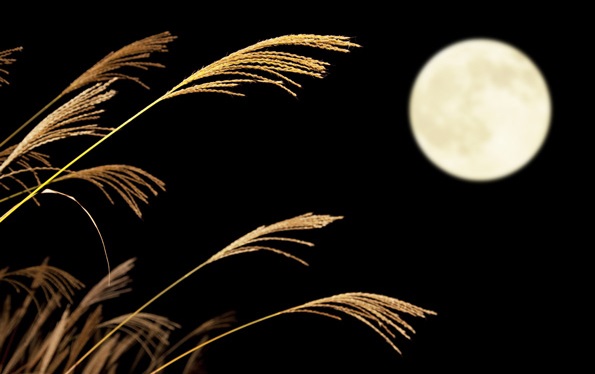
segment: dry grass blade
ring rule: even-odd
[[[73,331],[79,320],[93,305],[99,304],[89,315],[79,333],[73,336],[67,350],[69,353],[65,367],[70,367],[76,360],[86,345],[97,338],[97,331],[102,322],[101,317],[102,302],[112,299],[114,299],[131,290],[129,286],[131,279],[128,274],[133,267],[135,259],[133,258],[122,263],[113,269],[111,283],[108,276],[103,277],[99,282],[95,284],[81,300],[71,314],[68,320],[67,330]],[[134,339],[116,340],[115,348],[119,350],[118,356],[115,351],[110,351],[111,359],[104,361],[107,366],[113,361],[115,365],[116,359],[138,341]]]
[[[92,305],[101,303],[107,300],[114,299],[131,290],[129,286],[131,279],[128,274],[134,266],[135,259],[133,258],[122,263],[113,269],[111,273],[111,279],[107,276],[103,277],[100,281],[95,284],[81,300],[78,304],[76,309],[72,313],[69,322],[73,326],[78,320]]]
[[[157,359],[153,351],[163,345],[169,345],[169,333],[181,326],[165,317],[149,313],[136,313],[123,315],[104,322],[97,327],[103,328],[112,328],[120,325],[124,320],[126,323],[120,330],[127,333],[131,336],[135,338],[152,360]]]
[[[146,313],[128,314],[102,322],[101,303],[79,324],[81,317],[89,310],[90,306],[117,297],[128,290],[129,278],[127,274],[132,267],[134,259],[130,259],[115,268],[113,282],[109,285],[106,277],[92,288],[73,311],[70,304],[61,310],[61,316],[56,314],[60,309],[60,300],[64,292],[54,292],[48,295],[51,299],[41,305],[36,314],[26,314],[30,319],[23,319],[31,295],[26,296],[24,305],[12,314],[10,298],[5,298],[4,307],[0,314],[0,351],[4,353],[0,361],[0,374],[25,373],[53,373],[62,372],[78,359],[82,350],[89,344],[94,344],[102,335],[101,331],[125,320],[129,321],[122,330],[127,335],[121,336],[115,335],[106,341],[90,358],[87,365],[81,368],[83,373],[115,373],[121,369],[124,354],[136,347],[141,348],[136,352],[130,352],[134,361],[130,372],[136,372],[136,365],[148,359],[146,363],[149,369],[155,367],[163,353],[169,345],[169,333],[180,326],[163,316]],[[0,271],[1,279],[12,279],[22,274],[34,277],[32,292],[47,282],[53,284],[57,281],[47,281],[39,272],[26,269],[9,273],[6,268]],[[222,326],[214,321],[202,330]],[[19,323],[24,326],[17,332]]]
[[[0,186],[6,190],[10,190],[11,188],[9,181],[11,181],[23,188],[21,190],[9,196],[0,199],[0,203],[6,201],[23,194],[29,192],[41,183],[40,176],[40,172],[50,172],[58,170],[58,168],[52,167],[34,167],[28,164],[28,160],[23,160],[28,156],[23,156],[20,160],[15,162],[24,168],[0,175]],[[33,178],[34,185],[29,186],[25,180],[28,176]]]
[[[209,333],[212,331],[230,327],[232,323],[236,322],[235,313],[231,312],[228,312],[210,319],[203,323],[180,339],[175,342],[163,356],[167,356],[176,350],[186,342],[194,337],[204,335]]]
[[[164,182],[147,172],[139,168],[127,165],[118,164],[114,165],[105,165],[77,171],[69,172],[54,180],[54,182],[71,179],[77,179],[87,181],[98,187],[113,205],[114,201],[108,191],[108,187],[112,189],[120,196],[139,218],[142,218],[142,213],[138,201],[148,204],[148,196],[145,190],[155,196],[158,194],[158,190],[165,191],[165,186]]]
[[[35,296],[35,292],[43,283],[43,277],[40,273],[36,273],[30,286],[25,285],[22,281],[14,279],[13,271],[9,273],[7,268],[0,270],[0,280],[14,286],[17,292],[23,290],[28,293],[19,307],[13,313],[11,310],[12,303],[9,294],[4,301],[0,330],[0,347],[7,353],[7,348],[4,348],[4,345],[10,335],[14,333],[22,321],[29,308],[31,303],[35,303],[39,312],[41,307]],[[5,352],[2,364],[3,364],[7,356]],[[46,258],[42,265],[46,265],[48,260]],[[10,340],[7,345],[10,345]]]
[[[97,325],[101,322],[102,316],[102,307],[100,305],[89,314],[82,327],[76,336],[68,342],[68,359],[66,362],[66,367],[69,367],[76,359],[84,348],[92,339],[96,330]],[[69,318],[69,323],[74,324],[79,317],[72,318]]]
[[[60,299],[65,298],[72,304],[74,291],[81,288],[82,284],[69,274],[57,268],[48,266],[47,259],[41,265],[10,272],[5,269],[0,272],[0,279],[15,287],[17,291],[23,290],[28,293],[13,313],[11,309],[11,298],[5,297],[0,324],[0,350],[4,352],[4,356],[0,363],[0,373],[27,372],[46,372],[35,368],[41,366],[48,367],[64,359],[66,355],[62,347],[68,327],[67,322],[69,317],[68,306],[53,329],[47,330],[48,324],[52,323],[52,315],[60,306]],[[36,300],[35,294],[40,288],[48,302],[43,303]],[[37,312],[33,315],[28,313],[29,307],[33,301],[37,306]],[[20,278],[32,278],[32,286],[26,286]],[[23,369],[16,370],[20,365]]]
[[[126,204],[138,217],[143,218],[140,203],[148,204],[150,195],[157,196],[160,191],[165,191],[165,185],[163,181],[142,169],[133,166],[121,164],[112,164],[93,167],[76,171],[67,171],[61,176],[53,180],[52,183],[70,180],[81,180],[91,183],[102,191],[111,204],[116,204],[112,194],[114,192],[123,199]],[[32,151],[20,157],[15,163],[19,165],[20,169],[8,172],[0,175],[0,186],[10,191],[11,185],[15,183],[22,187],[19,192],[1,199],[0,203],[30,191],[41,184],[40,174],[44,172],[56,172],[59,168],[51,167],[46,159],[42,159],[43,154]],[[31,161],[42,162],[45,166],[33,166]],[[36,184],[30,188],[31,182]],[[0,162],[2,159],[2,154],[0,154]]]
[[[16,59],[12,58],[11,55],[16,52],[20,51],[24,48],[20,47],[16,47],[11,49],[0,51],[0,66],[7,65],[9,65],[16,61]],[[8,80],[7,80],[0,75],[0,87],[4,84],[9,84]],[[8,71],[2,68],[0,68],[0,73],[4,74],[8,74]]]
[[[108,100],[114,96],[116,91],[108,89],[114,80],[103,83],[99,83],[87,89],[57,109],[49,115],[30,131],[25,137],[13,150],[6,158],[0,166],[0,173],[14,160],[23,155],[44,144],[66,138],[83,135],[102,136],[111,129],[98,127],[96,124],[90,124],[86,123],[78,126],[70,126],[74,123],[77,123],[96,120],[104,110],[100,109],[96,109],[96,106]]]
[[[109,81],[115,78],[131,80],[147,88],[149,87],[138,78],[120,71],[124,68],[133,68],[145,70],[151,67],[163,68],[164,65],[146,60],[154,53],[158,53],[167,52],[167,44],[177,39],[169,32],[162,32],[134,42],[121,48],[115,52],[111,52],[76,79],[60,94],[64,95],[77,89],[92,83]]]
[[[119,337],[115,336],[107,341],[89,360],[87,364],[81,372],[83,374],[99,374],[107,372],[104,366],[108,365],[108,361],[111,356],[111,354],[117,350],[119,341]]]
[[[230,327],[236,320],[233,312],[228,312],[207,320],[196,328],[185,335],[180,339],[176,340],[175,344],[167,347],[167,350],[163,350],[151,363],[144,372],[149,373],[164,362],[167,357],[193,338],[200,337],[200,341],[208,340],[208,334],[214,331]],[[195,367],[199,365],[200,357],[200,352],[196,352],[196,355],[187,362],[187,367]],[[191,369],[189,368],[185,372]]]
[[[1,198],[0,202],[4,202],[29,191],[41,183],[41,174],[45,172],[55,172],[59,168],[52,167],[47,154],[34,151],[30,151],[22,155],[15,160],[9,168],[10,171],[0,174],[0,186],[6,190],[11,190],[15,184],[21,187],[20,191],[8,196]],[[0,165],[11,154],[16,147],[16,145],[7,148],[0,152]]]
[[[320,215],[316,215],[309,213],[285,220],[266,226],[261,226],[246,235],[235,241],[229,246],[225,248],[172,283],[124,319],[92,347],[69,368],[64,374],[72,373],[78,365],[97,349],[108,339],[127,324],[129,320],[133,318],[154,302],[193,274],[207,265],[217,260],[237,254],[252,252],[259,250],[265,250],[284,255],[301,262],[305,262],[304,261],[284,251],[269,247],[252,245],[258,241],[275,240],[292,242],[311,246],[312,244],[308,242],[291,238],[266,236],[277,232],[297,230],[307,230],[321,228],[341,218],[340,216]]]
[[[305,261],[285,251],[257,243],[268,241],[281,241],[292,242],[308,246],[314,246],[309,242],[288,237],[266,236],[274,233],[288,231],[316,229],[321,228],[335,221],[344,218],[340,216],[320,215],[315,215],[311,213],[301,215],[266,226],[261,226],[238,239],[211,257],[206,263],[214,262],[223,258],[238,254],[259,251],[267,251],[286,256],[303,264],[308,265]]]
[[[298,85],[287,75],[294,73],[322,78],[326,72],[326,62],[296,54],[284,52],[267,51],[271,47],[294,46],[308,47],[339,52],[349,52],[351,47],[359,47],[359,45],[350,41],[350,38],[343,36],[303,34],[295,34],[265,40],[236,52],[196,72],[102,137],[55,173],[0,217],[0,223],[26,202],[32,198],[57,177],[67,170],[75,163],[135,119],[163,100],[185,93],[198,92],[221,92],[229,94],[241,94],[233,90],[241,83],[269,83],[286,89],[291,94],[296,95],[287,85]],[[217,77],[222,78],[218,80],[209,80],[205,82],[198,82],[204,79]],[[221,88],[214,87],[214,85],[221,84]],[[201,84],[208,84],[208,89]],[[0,166],[0,173],[4,166]],[[269,74],[272,78],[265,77]]]
[[[16,149],[16,145],[11,145],[13,146],[6,147],[1,150],[0,151],[0,162],[4,162],[4,161],[14,150],[15,147]],[[44,154],[43,155],[42,153],[44,160],[45,158],[47,162],[48,156]]]
[[[10,295],[6,295],[3,302],[2,307],[0,310],[0,347],[4,347],[4,343],[11,331],[10,324],[11,326],[11,315],[12,301]],[[1,275],[1,269],[0,271],[0,277]]]
[[[350,48],[359,47],[359,45],[350,41],[350,38],[344,36],[301,34],[292,34],[265,40],[235,52],[195,72],[166,94],[165,99],[188,93],[213,92],[239,96],[245,95],[236,89],[241,85],[248,83],[261,83],[276,86],[295,96],[294,88],[301,86],[292,79],[290,75],[303,75],[321,79],[326,73],[329,64],[324,61],[289,52],[270,50],[272,48],[299,46],[338,52],[349,52]]]
[[[235,313],[231,312],[228,312],[210,319],[203,323],[180,339],[167,350],[161,357],[164,358],[168,356],[180,348],[180,347],[191,339],[199,336],[203,339],[208,339],[208,334],[213,331],[228,328],[234,323],[236,322]],[[196,354],[192,361],[199,359],[198,354]],[[192,364],[189,361],[188,365]],[[159,362],[162,363],[163,359]]]
[[[22,156],[19,161],[24,161],[24,163],[20,166],[25,169],[33,169],[35,166],[30,162],[36,162],[46,167],[52,167],[48,155],[44,153],[33,151],[31,151],[26,154]],[[0,163],[3,163],[10,155],[15,149],[18,145],[14,145],[3,149],[0,153]],[[5,177],[10,173],[5,173],[0,175],[0,179]]]
[[[58,268],[43,263],[42,265],[34,266],[8,272],[7,269],[0,271],[0,282],[3,281],[11,285],[18,291],[23,291],[30,293],[35,289],[40,288],[44,294],[47,300],[51,299],[55,294],[59,294],[70,302],[72,302],[72,297],[75,291],[85,286],[77,279],[68,273]],[[34,280],[34,286],[30,287],[27,286],[18,278],[22,277],[29,278]]]
[[[107,275],[91,288],[85,297],[79,302],[79,307],[86,308],[94,304],[100,303],[107,300],[116,298],[125,293],[130,291],[129,285],[132,280],[128,274],[134,266],[135,258],[132,258],[122,263],[113,269],[111,276],[111,282]]]
[[[105,369],[99,374],[103,373],[116,374],[118,371],[118,366],[120,363],[121,357],[128,351],[137,344],[140,337],[135,335],[129,336],[123,336],[119,341],[115,348],[109,352],[110,356]],[[141,349],[131,364],[128,370],[129,373],[136,373],[140,361],[145,355],[144,350]],[[152,356],[156,356],[164,349],[165,345],[163,344],[158,344],[153,353]],[[154,362],[156,360],[152,357],[150,357],[150,362]]]
[[[66,327],[68,316],[69,311],[67,310],[63,312],[63,313],[61,318],[58,323],[54,329],[50,334],[47,339],[43,350],[44,353],[38,368],[37,367],[36,372],[45,373],[51,362],[57,352],[59,344],[63,337],[66,331]]]
[[[396,337],[395,331],[408,338],[407,331],[414,333],[414,329],[404,321],[400,314],[407,314],[412,316],[424,318],[428,315],[436,315],[434,311],[428,310],[400,300],[383,295],[369,293],[354,292],[340,294],[320,299],[274,313],[242,325],[201,343],[193,348],[179,355],[151,372],[151,374],[157,373],[181,359],[201,349],[208,344],[246,328],[278,316],[300,312],[320,315],[335,319],[341,319],[341,314],[346,314],[362,322],[383,338],[396,352],[401,353],[393,341]]]
[[[33,368],[38,364],[46,352],[50,344],[52,344],[52,333],[50,332],[49,336],[44,336],[44,329],[46,322],[49,323],[50,318],[60,305],[60,301],[61,295],[55,294],[51,300],[41,309],[32,322],[21,336],[20,341],[15,345],[16,347],[6,365],[3,369],[2,374],[21,372],[36,372]],[[24,365],[24,370],[12,370],[18,365]],[[58,326],[59,330],[62,327]]]
[[[436,315],[434,311],[428,310],[394,298],[383,295],[367,293],[359,293],[355,292],[335,295],[309,302],[294,308],[288,309],[284,313],[304,312],[317,314],[340,319],[339,314],[345,314],[357,319],[372,329],[379,335],[396,351],[402,353],[393,341],[396,336],[396,332],[407,338],[411,338],[408,333],[415,333],[414,329],[402,318],[401,313],[423,318],[428,315]]]
[[[65,197],[76,203],[85,213],[91,221],[98,234],[106,260],[107,265],[108,279],[111,277],[111,269],[106,247],[103,237],[99,228],[90,212],[77,200],[73,196],[47,188],[41,192],[48,194],[54,194]]]
[[[176,39],[168,32],[163,32],[134,42],[118,50],[107,55],[75,80],[57,96],[36,113],[0,143],[0,148],[6,144],[32,122],[66,95],[89,84],[106,82],[115,79],[131,80],[146,88],[149,88],[139,78],[119,70],[123,70],[127,68],[146,70],[151,67],[163,67],[162,64],[147,61],[153,52],[167,52],[166,45]],[[3,79],[0,76],[0,87]]]
[[[212,331],[230,327],[234,323],[236,322],[235,316],[233,312],[228,312],[209,320],[201,325],[181,340],[169,350],[169,354],[173,352],[188,338],[196,336],[201,336],[199,344],[206,342],[209,338],[209,333]],[[191,374],[206,373],[203,367],[203,363],[202,356],[203,350],[196,350],[188,359],[183,371],[183,374]]]

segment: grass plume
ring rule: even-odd
[[[31,117],[0,143],[0,149],[20,132],[68,94],[86,86],[91,84],[107,82],[116,79],[121,79],[133,81],[144,87],[149,88],[137,76],[122,70],[132,68],[146,70],[151,67],[161,68],[165,65],[148,60],[154,53],[159,52],[163,53],[168,51],[167,46],[177,38],[166,31],[134,42],[121,48],[115,52],[111,52],[74,80],[59,94],[41,109]],[[20,47],[0,52],[0,66],[12,63],[14,59],[7,57],[12,53],[23,49]],[[0,75],[0,87],[6,81]],[[0,68],[0,73],[6,73],[6,71]]]
[[[215,341],[253,325],[283,315],[294,313],[303,313],[314,314],[341,320],[341,315],[346,315],[358,320],[370,328],[387,342],[396,352],[401,353],[394,341],[398,333],[404,337],[410,339],[409,333],[415,333],[413,327],[402,318],[401,313],[423,318],[429,315],[436,315],[433,311],[416,306],[388,296],[370,293],[353,292],[334,295],[312,301],[268,315],[235,328],[206,341],[181,354],[154,370],[150,374],[156,374],[177,361]]]
[[[98,187],[112,204],[116,203],[109,192],[108,187],[119,195],[138,217],[142,219],[142,212],[139,203],[139,201],[148,205],[149,193],[155,196],[161,191],[165,191],[165,183],[158,178],[140,168],[123,164],[113,164],[109,165],[103,165],[71,172],[56,178],[55,182],[64,181],[71,179],[76,179],[86,181]]]
[[[359,45],[350,41],[350,38],[342,36],[326,36],[307,34],[293,34],[261,41],[223,58],[218,61],[199,70],[188,77],[118,126],[114,128],[35,188],[29,194],[0,217],[0,223],[26,202],[32,198],[50,183],[98,146],[147,111],[162,101],[177,96],[190,93],[205,92],[214,92],[235,95],[235,88],[247,83],[258,83],[273,84],[284,89],[290,93],[294,93],[286,84],[296,84],[287,74],[307,75],[318,78],[323,78],[328,63],[298,54],[290,54],[290,59],[285,52],[270,52],[269,49],[283,47],[306,47],[344,53]],[[214,79],[207,84],[212,88],[212,84],[222,84],[226,89],[203,90],[202,81],[206,78]],[[262,74],[272,74],[277,80],[267,78]],[[234,78],[230,80],[229,75],[241,76],[241,79]],[[264,57],[260,53],[267,53]]]
[[[111,52],[69,84],[60,95],[65,95],[87,85],[102,82],[106,82],[116,79],[121,79],[133,81],[148,89],[148,85],[142,82],[140,78],[125,71],[125,69],[134,69],[147,70],[150,68],[165,68],[163,64],[149,60],[152,54],[157,53],[164,53],[168,51],[167,46],[177,38],[167,31],[135,41],[123,47],[116,51]]]
[[[111,204],[115,204],[114,193],[121,198],[138,217],[142,219],[142,211],[140,203],[148,204],[150,195],[157,196],[160,191],[165,191],[165,182],[140,168],[124,164],[107,164],[74,171],[69,170],[54,180],[53,183],[72,180],[86,181],[99,189],[105,196]],[[17,181],[24,189],[0,200],[0,203],[20,195],[30,192],[33,188],[28,188],[22,179],[18,177],[22,174],[34,174],[36,182],[41,183],[37,176],[40,171],[57,171],[58,169],[50,166],[32,167],[26,164],[24,168],[0,175],[0,186],[8,189],[1,180],[5,179]]]
[[[108,260],[108,275],[99,280],[83,295],[78,295],[85,285],[66,271],[49,265],[47,259],[40,265],[17,270],[0,269],[0,286],[9,290],[1,295],[0,324],[0,374],[78,372],[90,374],[129,372],[157,373],[185,357],[184,374],[197,373],[204,347],[215,341],[251,326],[278,316],[301,313],[339,319],[345,316],[359,320],[399,353],[396,338],[409,338],[415,331],[406,317],[424,318],[437,313],[388,296],[362,292],[347,292],[315,300],[268,315],[236,327],[235,313],[231,311],[207,320],[176,340],[172,339],[181,326],[167,317],[146,310],[171,290],[206,266],[232,256],[257,252],[266,252],[308,265],[293,249],[315,246],[312,242],[296,237],[297,232],[321,229],[343,218],[339,216],[306,213],[266,225],[258,226],[189,270],[135,310],[113,316],[104,316],[105,304],[119,300],[131,291],[131,272],[136,259],[132,258],[111,269]],[[141,204],[149,204],[149,198],[165,190],[165,183],[142,168],[123,164],[106,164],[77,170],[72,167],[82,158],[119,131],[162,101],[182,95],[200,93],[245,96],[245,86],[256,84],[275,87],[294,97],[301,86],[298,78],[323,78],[328,74],[329,62],[302,53],[309,50],[346,53],[360,46],[347,37],[334,35],[292,34],[264,40],[232,53],[194,72],[125,121],[116,126],[100,125],[103,104],[115,97],[116,91],[111,87],[118,81],[130,81],[148,87],[133,71],[165,67],[150,58],[156,53],[167,52],[167,45],[177,38],[166,31],[139,40],[110,53],[74,80],[56,97],[0,143],[0,185],[9,195],[0,198],[0,203],[23,197],[0,217],[0,223],[29,200],[35,201],[40,192],[54,193],[68,197],[77,203],[93,221],[103,244],[103,238],[90,212],[73,196],[48,188],[50,184],[83,181],[100,190],[112,205],[118,196],[138,217],[142,218]],[[47,144],[82,136],[95,137],[95,142],[62,166],[55,166],[51,156],[41,148]],[[0,51],[0,86],[8,84],[5,67],[15,61],[13,55],[21,47]],[[7,145],[13,138],[40,117],[39,121],[17,144]]]
[[[114,80],[103,83],[99,83],[85,90],[69,101],[57,109],[43,120],[31,131],[24,138],[3,161],[0,165],[0,173],[12,162],[19,157],[31,151],[44,144],[59,140],[82,135],[101,136],[111,128],[104,128],[100,127],[95,124],[88,124],[87,121],[93,121],[99,119],[99,115],[105,110],[95,108],[100,104],[110,99],[115,95],[116,91],[108,89]],[[78,124],[75,126],[68,126],[74,123]],[[83,124],[78,125],[79,122],[83,122]]]
[[[323,215],[315,215],[311,213],[307,213],[266,226],[261,226],[241,237],[200,264],[172,283],[124,319],[82,356],[65,374],[71,373],[75,368],[114,334],[122,328],[132,319],[168,292],[195,273],[207,265],[230,256],[242,253],[248,253],[260,250],[267,251],[285,256],[304,264],[306,263],[298,257],[293,255],[286,251],[270,246],[254,246],[256,242],[267,241],[290,242],[312,246],[312,243],[289,237],[281,236],[267,236],[274,233],[299,230],[306,230],[322,228],[335,221],[342,218],[333,216]]]
[[[360,46],[347,37],[330,35],[291,34],[262,41],[230,54],[219,60],[198,70],[174,87],[164,97],[170,98],[180,95],[191,93],[209,92],[226,94],[236,96],[245,96],[239,89],[244,85],[257,83],[273,85],[282,89],[293,96],[297,96],[294,89],[302,86],[290,77],[302,75],[317,78],[324,78],[330,63],[299,54],[274,50],[283,47],[298,46],[344,53]]]
[[[293,238],[281,236],[270,236],[270,234],[287,231],[306,230],[321,228],[335,221],[344,218],[340,216],[316,215],[311,213],[307,213],[266,226],[261,226],[233,242],[222,250],[218,252],[205,262],[205,265],[212,262],[217,261],[230,256],[239,254],[260,251],[266,251],[282,255],[298,262],[304,265],[308,265],[306,261],[286,251],[270,246],[260,244],[273,241],[290,242],[312,247],[313,243]]]

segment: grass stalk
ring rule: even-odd
[[[29,187],[31,188],[24,189],[14,193],[10,195],[0,199],[0,203],[7,201],[24,194],[34,190],[37,187]]]
[[[63,167],[56,172],[45,181],[39,185],[24,198],[1,216],[0,218],[0,223],[4,221],[9,216],[21,206],[40,192],[45,187],[87,154],[135,119],[166,98],[167,93],[154,101],[145,107],[108,133],[86,149]]]
[[[271,314],[240,326],[219,335],[196,346],[172,359],[151,372],[151,374],[157,373],[177,361],[210,343],[250,326],[283,314],[300,313],[314,314],[334,319],[341,320],[340,314],[346,315],[356,319],[374,331],[378,335],[398,353],[402,353],[393,341],[399,334],[408,339],[410,334],[416,331],[402,318],[401,314],[407,314],[411,316],[423,318],[429,315],[436,315],[436,312],[390,297],[373,293],[351,292],[323,298],[312,301]]]
[[[190,276],[211,262],[207,261],[193,269],[168,286],[124,319],[92,347],[73,364],[64,374],[72,373],[75,368],[81,363],[110,337],[124,326],[128,322],[150,305],[166,293]]]
[[[0,165],[0,174],[13,160],[21,168],[2,174],[10,183],[0,182],[0,186],[9,189],[9,184],[18,183],[24,189],[0,200],[5,201],[27,195],[0,217],[0,224],[25,203],[41,192],[55,193],[71,198],[88,214],[100,235],[108,267],[107,282],[101,281],[72,313],[67,308],[62,319],[45,341],[39,331],[45,321],[59,305],[57,300],[64,295],[71,304],[70,289],[79,288],[78,284],[52,268],[45,267],[15,275],[32,277],[34,282],[30,288],[10,279],[11,274],[0,268],[0,281],[7,281],[18,289],[33,290],[40,288],[50,302],[15,349],[11,352],[15,331],[8,335],[20,321],[33,296],[28,297],[17,313],[10,315],[10,298],[6,299],[0,318],[0,346],[4,351],[0,364],[0,371],[7,372],[24,360],[31,360],[19,368],[19,372],[55,372],[59,370],[71,374],[87,359],[88,365],[79,369],[85,373],[94,374],[106,372],[115,373],[117,361],[136,339],[151,358],[150,374],[155,374],[213,342],[249,327],[283,314],[300,313],[316,314],[340,320],[339,315],[347,315],[360,321],[384,339],[396,352],[401,353],[393,340],[398,334],[406,338],[415,331],[400,315],[423,317],[437,313],[384,295],[356,292],[335,295],[312,301],[264,316],[208,339],[206,336],[192,348],[165,362],[165,357],[179,347],[185,338],[164,355],[162,349],[168,344],[167,335],[174,325],[142,312],[165,294],[208,264],[233,255],[263,251],[281,255],[305,265],[306,261],[269,243],[275,242],[313,247],[311,242],[277,234],[281,232],[321,228],[343,217],[308,213],[257,228],[236,240],[170,284],[130,314],[102,323],[100,305],[89,317],[80,331],[73,326],[91,305],[118,296],[127,291],[128,277],[123,275],[131,266],[114,269],[114,284],[111,284],[110,266],[102,236],[89,212],[71,196],[46,188],[50,183],[75,178],[85,180],[101,188],[111,201],[104,186],[114,188],[140,217],[135,198],[147,202],[142,186],[155,194],[159,188],[163,189],[163,182],[140,169],[124,165],[106,165],[78,171],[70,170],[72,166],[102,143],[161,101],[181,95],[193,93],[215,93],[244,97],[241,87],[253,83],[275,86],[296,97],[294,90],[302,86],[291,76],[298,75],[323,79],[329,66],[327,62],[275,47],[315,48],[342,53],[359,46],[343,36],[303,34],[287,35],[262,41],[230,54],[196,71],[115,128],[107,128],[85,123],[71,127],[72,122],[81,122],[96,119],[103,110],[95,109],[96,105],[112,97],[116,91],[105,91],[108,85],[119,79],[128,79],[147,87],[137,78],[116,70],[124,67],[145,68],[163,66],[145,60],[152,52],[166,52],[165,45],[175,39],[168,31],[138,41],[108,55],[92,67],[0,143],[1,148],[68,93],[92,83],[97,85],[84,91],[44,120],[25,137]],[[77,135],[94,135],[100,138],[60,169],[50,164],[48,156],[33,149],[50,142]],[[4,57],[13,50],[0,52],[0,65],[13,61]],[[119,331],[136,334],[121,340],[113,334]],[[24,172],[32,173],[35,182],[20,179]],[[111,326],[100,339],[95,330]],[[43,182],[38,173],[54,173]],[[150,348],[161,355],[158,362]],[[156,336],[159,340],[157,345],[152,341]]]
[[[183,358],[198,350],[211,343],[231,334],[239,331],[256,324],[275,317],[284,314],[288,313],[292,308],[285,310],[268,315],[252,321],[245,324],[232,329],[208,340],[196,346],[177,356],[159,367],[151,372],[149,374],[154,374],[159,372]]]
[[[63,93],[59,95],[58,95],[30,118],[12,133],[0,143],[0,149],[15,136],[26,127],[33,121],[48,109],[62,98],[64,94]]]

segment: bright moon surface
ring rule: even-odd
[[[542,147],[549,129],[551,117],[551,101],[546,82],[535,64],[522,52],[509,44],[491,39],[468,39],[447,46],[432,57],[423,67],[416,79],[411,92],[409,107],[410,124],[417,144],[431,162],[446,173],[467,181],[491,181],[509,176],[522,168],[533,159]]]

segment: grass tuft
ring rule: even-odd
[[[183,327],[166,317],[146,311],[154,302],[206,266],[233,256],[265,251],[307,265],[305,260],[288,248],[314,247],[314,243],[296,237],[299,231],[322,229],[344,217],[307,213],[254,228],[188,271],[135,310],[112,316],[104,316],[105,304],[123,298],[131,289],[130,273],[136,260],[132,258],[111,269],[108,260],[108,274],[81,295],[84,285],[66,271],[49,265],[47,258],[42,264],[17,270],[0,269],[0,374],[41,373],[158,373],[181,359],[187,359],[182,372],[186,374],[199,372],[204,346],[243,329],[278,316],[299,313],[339,319],[346,316],[356,319],[371,329],[400,354],[396,341],[399,336],[409,339],[415,331],[406,317],[424,318],[437,313],[388,296],[361,292],[347,292],[311,301],[238,325],[233,311],[221,314],[199,324],[180,338],[172,341],[173,334]],[[78,161],[131,122],[164,100],[187,94],[212,93],[244,97],[243,87],[253,84],[270,85],[296,97],[300,77],[323,78],[328,74],[329,62],[305,54],[312,49],[324,52],[346,53],[360,47],[348,37],[333,35],[293,34],[264,40],[230,54],[194,72],[125,121],[116,126],[102,125],[103,104],[117,95],[112,86],[118,81],[129,81],[148,87],[136,73],[165,67],[152,59],[154,54],[167,52],[167,46],[177,38],[166,31],[134,42],[110,53],[74,80],[51,101],[0,143],[0,186],[7,194],[0,197],[0,203],[21,199],[0,217],[0,224],[30,199],[38,204],[37,193],[55,193],[75,201],[87,214],[98,232],[107,255],[103,238],[92,216],[92,205],[74,196],[59,191],[61,186],[73,180],[81,180],[100,190],[112,205],[119,198],[141,219],[143,206],[165,189],[165,183],[142,168],[123,164],[104,164],[77,170],[73,168]],[[48,144],[82,136],[96,138],[95,142],[65,165],[54,165],[51,155],[45,149]],[[14,56],[22,47],[0,51],[0,87],[9,84],[5,67],[17,61]],[[18,141],[11,144],[29,125],[33,127]]]

